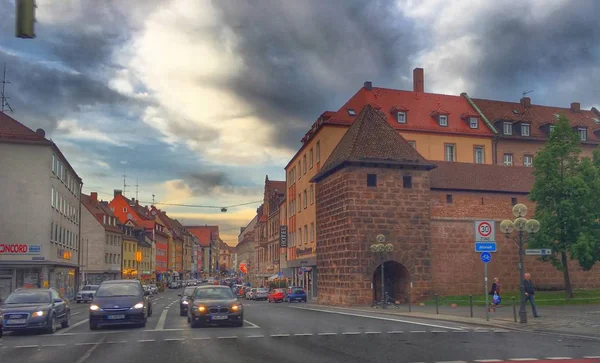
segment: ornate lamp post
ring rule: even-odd
[[[384,276],[384,260],[385,254],[393,251],[394,247],[391,243],[385,244],[384,243],[386,239],[383,234],[379,234],[376,238],[378,243],[370,245],[371,252],[375,254],[380,256],[381,266],[381,304],[382,308],[386,308],[387,304],[386,303],[385,289]]]
[[[526,300],[524,286],[524,270],[523,265],[524,245],[533,233],[537,233],[540,229],[540,222],[534,219],[526,219],[527,207],[523,204],[518,203],[512,208],[513,215],[517,218],[513,221],[509,220],[503,220],[500,225],[500,229],[509,239],[509,235],[515,230],[518,232],[517,237],[515,240],[518,245],[518,249],[519,263],[518,263],[520,283],[520,304],[519,317],[520,323],[527,323],[526,306],[525,308]]]

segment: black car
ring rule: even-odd
[[[136,280],[112,280],[102,282],[99,287],[90,306],[89,315],[89,326],[92,331],[99,327],[109,325],[135,325],[139,327],[145,327],[147,321],[147,317],[151,316],[152,310],[151,300],[148,298],[149,292],[144,290],[140,282]]]
[[[190,287],[186,287],[183,292],[182,294],[177,294],[181,297],[180,302],[180,316],[187,316],[188,308],[189,305],[192,297],[196,288],[196,286],[192,286]]]
[[[1,326],[3,331],[18,331],[36,329],[43,330],[48,333],[55,333],[59,324],[64,328],[68,327],[70,323],[70,306],[67,300],[62,299],[59,294],[55,289],[17,289],[8,296],[0,307]]]
[[[188,320],[192,328],[209,324],[220,324],[225,323],[239,327],[243,326],[244,321],[243,314],[243,306],[233,294],[232,290],[227,286],[211,285],[201,286],[196,288],[188,310]]]

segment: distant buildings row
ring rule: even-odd
[[[0,213],[0,301],[17,287],[56,287],[65,297],[72,298],[81,284],[95,284],[107,279],[134,278],[147,282],[168,281],[204,277],[232,267],[232,249],[220,239],[218,226],[185,226],[154,206],[141,206],[137,200],[126,198],[120,190],[115,190],[112,201],[100,201],[96,192],[87,195],[82,193],[83,182],[55,143],[46,138],[43,129],[33,131],[4,113],[0,113],[0,203],[3,207]]]
[[[488,212],[494,208],[510,211],[510,206],[526,198],[531,184],[531,173],[525,169],[533,165],[533,157],[548,139],[559,116],[564,113],[579,135],[584,156],[589,156],[600,143],[600,111],[595,108],[584,110],[577,101],[566,107],[534,105],[529,97],[523,97],[517,102],[510,102],[472,98],[465,93],[456,96],[425,92],[424,70],[417,67],[413,72],[413,90],[400,90],[376,87],[369,81],[336,111],[325,111],[315,121],[302,139],[300,148],[285,167],[286,181],[265,180],[263,203],[250,223],[241,230],[238,241],[238,261],[247,264],[249,279],[255,283],[261,284],[279,274],[306,288],[313,297],[319,295],[318,287],[325,275],[319,276],[327,262],[319,263],[318,253],[328,242],[318,224],[327,222],[317,217],[319,207],[347,211],[362,198],[370,199],[385,198],[374,189],[364,189],[365,194],[340,196],[325,200],[325,195],[317,190],[318,184],[315,178],[327,163],[336,166],[334,172],[353,164],[337,151],[334,157],[341,160],[329,160],[336,149],[343,149],[348,155],[356,150],[339,144],[364,108],[370,106],[383,116],[388,125],[425,159],[440,166],[433,175],[440,175],[441,169],[448,178],[447,183],[439,176],[431,186],[445,195],[443,199],[428,202],[430,206],[441,204],[452,210],[451,217],[472,223],[473,219],[486,217],[481,208],[491,196],[497,204],[486,206]],[[364,152],[385,152],[403,145],[394,139],[394,145],[376,145]],[[340,249],[338,256],[347,256],[352,260],[351,245],[348,241],[347,250]],[[457,182],[460,178],[453,178],[453,173],[462,173],[463,182]],[[384,160],[375,159],[373,166],[385,164]],[[467,195],[474,187],[481,195]],[[379,219],[380,227],[391,221]],[[365,285],[371,285],[375,280],[365,280]],[[345,231],[339,230],[338,235],[343,238]],[[361,127],[371,127],[366,120]],[[375,181],[364,180],[378,186],[375,175]],[[390,201],[396,196],[388,195]],[[407,215],[414,211],[406,210]]]

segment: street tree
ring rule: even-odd
[[[600,153],[593,159],[581,157],[580,139],[578,133],[572,129],[567,118],[560,116],[548,141],[534,158],[534,170],[535,182],[529,198],[536,203],[534,217],[540,222],[541,228],[532,238],[528,244],[528,248],[552,248],[552,254],[541,259],[551,262],[563,275],[567,298],[573,297],[568,264],[569,260],[576,260],[582,269],[589,271],[600,258],[598,239],[599,235],[598,220],[600,216]]]

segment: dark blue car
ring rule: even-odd
[[[290,303],[294,301],[305,302],[307,302],[307,298],[306,293],[302,287],[291,287],[287,289],[286,294],[283,301],[288,301],[286,302]]]

